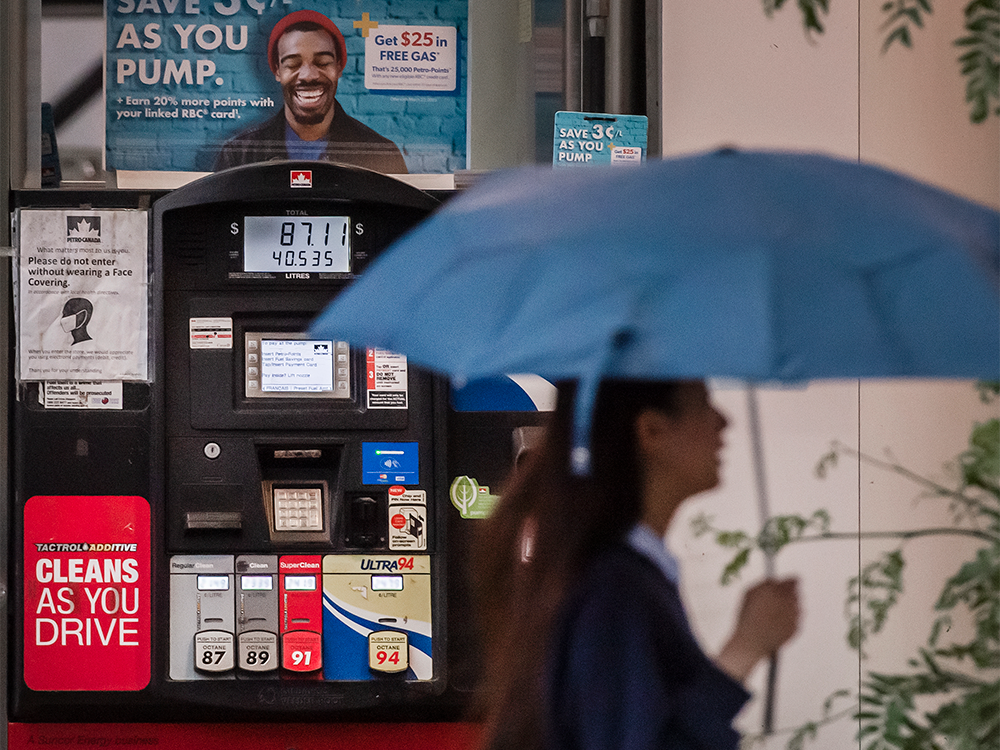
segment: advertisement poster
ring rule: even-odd
[[[129,691],[145,689],[150,679],[151,628],[150,507],[143,497],[75,496],[46,497],[30,497],[24,508],[24,679],[29,688],[40,691],[90,690]]]
[[[207,172],[248,163],[286,158],[336,161],[390,174],[443,174],[466,168],[468,0],[392,0],[376,3],[365,0],[106,0],[107,38],[106,73],[106,162],[109,170]]]
[[[602,165],[621,166],[637,166],[645,162],[647,143],[648,118],[640,115],[622,115],[562,111],[556,112],[554,121],[553,166],[559,168]]]
[[[23,210],[18,213],[18,245],[17,307],[19,379],[37,381],[147,381],[148,282],[147,267],[147,211],[135,210]]]

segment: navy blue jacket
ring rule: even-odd
[[[556,644],[548,671],[549,745],[556,750],[736,750],[740,736],[732,727],[732,720],[750,697],[743,687],[719,669],[700,649],[691,631],[677,589],[650,560],[622,542],[601,554],[590,566],[565,605],[554,634]]]

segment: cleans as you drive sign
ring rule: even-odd
[[[24,512],[24,679],[29,688],[40,691],[131,691],[145,689],[150,680],[150,511],[148,502],[142,497],[78,496],[34,496],[27,501]]]

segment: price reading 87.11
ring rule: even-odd
[[[349,221],[347,217],[249,217],[245,218],[244,255],[244,272],[327,272],[342,273],[350,271],[350,244]]]
[[[272,256],[278,268],[296,269],[305,268],[312,270],[329,270],[334,264],[333,248],[345,248],[347,243],[347,223],[343,223],[339,229],[334,228],[334,235],[331,239],[331,222],[327,221],[318,225],[314,234],[314,221],[299,220],[282,222],[280,236],[280,249],[273,252]]]

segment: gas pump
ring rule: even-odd
[[[13,593],[10,747],[91,739],[98,744],[184,744],[190,747],[286,747],[290,731],[301,747],[389,747],[387,738],[407,737],[407,746],[464,747],[475,729],[459,722],[464,700],[449,683],[447,385],[391,351],[353,349],[344,341],[307,339],[304,332],[313,316],[400,235],[437,206],[434,197],[377,173],[327,164],[282,162],[253,165],[212,175],[155,199],[150,212],[149,380],[121,382],[121,410],[67,410],[38,396],[46,383],[24,381],[14,408],[14,571],[22,585]],[[419,722],[401,732],[373,722]],[[254,723],[255,731],[228,731],[233,722]]]

